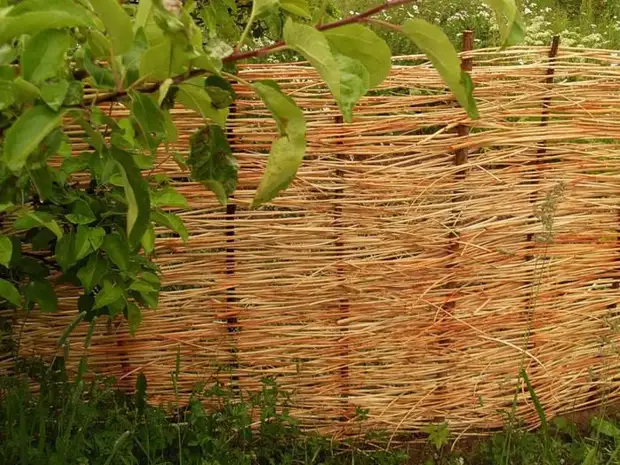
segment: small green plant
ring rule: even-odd
[[[187,406],[172,405],[165,408],[148,405],[147,380],[143,375],[138,377],[134,396],[127,396],[113,389],[114,380],[104,379],[70,381],[65,372],[62,358],[58,358],[52,367],[31,361],[20,362],[17,376],[0,378],[0,463],[25,465],[174,464],[198,465],[209,464],[249,465],[292,464],[356,464],[399,465],[406,458],[403,453],[365,450],[353,446],[353,440],[339,443],[327,437],[304,432],[289,412],[290,395],[281,390],[273,379],[264,379],[261,391],[243,395],[232,389],[216,383],[209,387],[195,390]],[[360,447],[365,444],[363,437],[355,439]],[[40,393],[34,395],[33,384]]]

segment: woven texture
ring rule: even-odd
[[[122,321],[99,323],[89,353],[89,368],[116,377],[121,387],[131,390],[138,372],[146,374],[153,403],[174,400],[171,376],[179,356],[181,396],[186,399],[194,385],[219,379],[244,391],[258,389],[262,377],[275,376],[283,388],[294,393],[294,414],[306,424],[339,436],[358,432],[353,420],[357,407],[369,410],[368,428],[380,428],[396,435],[419,430],[425,424],[447,420],[451,430],[471,434],[503,425],[517,391],[516,416],[535,427],[538,417],[518,371],[524,367],[548,415],[589,407],[620,395],[619,321],[620,231],[620,66],[620,59],[607,51],[561,49],[556,62],[548,62],[548,48],[515,48],[508,51],[484,50],[471,54],[481,118],[471,122],[444,88],[436,72],[419,57],[400,57],[382,88],[359,103],[352,124],[342,124],[335,104],[313,70],[303,63],[241,67],[244,80],[274,79],[302,106],[308,121],[308,152],[294,184],[267,207],[252,211],[249,206],[277,128],[264,107],[248,88],[237,86],[236,112],[229,125],[230,139],[240,165],[240,185],[228,207],[220,207],[212,194],[194,182],[162,151],[158,170],[169,175],[192,208],[179,212],[191,234],[188,246],[161,230],[155,250],[165,285],[158,310],[144,312],[144,322],[133,339]],[[20,323],[20,355],[54,355],[58,338],[76,313],[76,301],[68,289],[57,315],[34,313]],[[189,136],[204,123],[193,113],[175,110],[180,141],[171,149],[186,153]],[[71,335],[70,365],[74,367],[81,353],[86,324]],[[455,166],[455,152],[470,154],[465,165]],[[470,127],[470,135],[459,137],[458,125]],[[80,152],[80,130],[70,132]],[[545,82],[551,64],[555,72],[552,84]],[[120,106],[114,116],[127,115]]]

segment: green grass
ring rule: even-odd
[[[33,362],[21,362],[15,376],[0,378],[0,464],[93,465],[97,464],[274,465],[312,464],[389,465],[409,464],[440,465],[605,465],[620,464],[620,420],[602,410],[577,423],[563,418],[548,419],[529,379],[521,373],[523,380],[543,426],[537,431],[526,431],[515,417],[508,419],[504,430],[481,440],[460,439],[455,444],[448,423],[430,426],[423,431],[428,435],[425,442],[384,449],[387,435],[363,436],[339,443],[329,438],[303,431],[286,410],[291,398],[272,380],[265,380],[261,392],[241,398],[237,392],[217,384],[196,390],[187,406],[178,409],[178,405],[149,406],[146,397],[146,379],[139,377],[134,395],[123,395],[114,389],[112,380],[68,380],[60,357],[52,367]],[[366,413],[360,410],[359,419],[361,428]]]

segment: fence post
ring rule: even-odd
[[[348,413],[348,399],[350,395],[350,376],[348,364],[349,354],[350,353],[348,335],[348,319],[350,311],[350,306],[343,287],[342,295],[339,300],[339,319],[346,321],[340,329],[340,342],[341,366],[339,371],[341,382],[341,394],[343,401],[343,413],[340,420],[346,423],[350,419]],[[336,246],[338,260],[341,261],[344,255],[344,241],[341,233],[342,223],[342,199],[344,195],[344,188],[336,189],[336,195],[337,203],[334,208],[334,226],[337,231]],[[346,272],[342,263],[339,263],[337,267],[337,277],[341,284],[345,278]],[[344,171],[338,168],[335,172],[339,181],[344,181]],[[334,119],[335,125],[342,125],[344,121],[342,115],[337,115]],[[339,153],[336,158],[344,161],[346,158],[343,154]],[[336,145],[341,145],[341,142],[337,142]]]
[[[470,30],[463,31],[463,52],[467,53],[461,60],[461,70],[467,72],[471,72],[473,68],[473,58],[468,52],[473,51],[474,39],[474,32]],[[450,254],[455,258],[459,248],[459,234],[458,230],[460,211],[458,206],[451,211],[454,221],[450,235],[452,242],[450,245]],[[454,160],[455,165],[459,167],[467,164],[469,156],[469,149],[464,147],[456,150]],[[458,183],[464,179],[466,175],[466,168],[461,168],[456,173],[455,180],[457,185],[454,190],[455,195],[452,200],[453,203],[459,203],[463,198],[459,191]],[[469,136],[470,128],[468,124],[461,124],[456,127],[459,139]],[[449,299],[444,308],[447,312],[453,312],[456,304],[450,294]],[[455,290],[459,285],[453,280],[446,285],[447,290]],[[451,263],[448,268],[453,269],[457,263]]]
[[[463,52],[470,52],[473,50],[474,40],[474,32],[471,30],[467,30],[463,32]],[[455,165],[460,166],[466,164],[468,160],[469,149],[465,148],[461,148],[456,151],[455,160]],[[467,72],[471,72],[473,68],[473,57],[467,54],[461,61],[461,70]],[[460,124],[457,128],[457,130],[459,137],[465,137],[469,135],[470,131],[469,125],[465,124]],[[457,177],[464,177],[466,171],[462,170],[458,172]]]
[[[560,41],[560,35],[554,36],[548,56],[548,67],[546,72],[545,85],[550,86],[554,81],[555,70],[554,66],[559,49]],[[547,95],[542,99],[541,127],[543,128],[548,126],[549,120],[549,110],[552,98],[551,95]],[[534,162],[537,171],[543,162],[543,158],[547,152],[546,142],[544,140],[540,142],[536,158]],[[528,233],[526,240],[529,244],[534,241],[534,233]],[[536,202],[536,193],[532,192],[530,197],[532,205],[535,206]],[[526,262],[533,260],[533,255],[527,254],[526,257]],[[539,182],[537,175],[533,180],[532,184],[537,185]],[[535,245],[530,245],[531,250]]]
[[[235,196],[231,196],[226,206],[226,214],[225,218],[226,224],[225,231],[227,247],[226,248],[226,276],[228,281],[228,286],[226,291],[227,323],[227,330],[230,337],[231,371],[231,381],[233,390],[239,390],[238,379],[238,372],[239,365],[237,355],[237,350],[234,337],[240,330],[236,308],[237,298],[235,294],[237,289],[232,285],[231,281],[234,276],[236,264],[235,247],[235,218],[237,205],[233,203]],[[232,127],[229,125],[226,131],[226,137],[231,148],[233,147],[234,139],[234,133]],[[236,103],[233,103],[230,108],[229,118],[232,120],[236,112]]]

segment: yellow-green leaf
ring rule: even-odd
[[[122,55],[131,49],[133,42],[133,28],[129,16],[123,9],[117,0],[90,0],[95,11],[103,23],[109,35],[113,50],[116,55]]]
[[[306,19],[311,19],[311,14],[307,0],[280,0],[280,8],[290,13],[297,15]]]
[[[455,96],[460,105],[465,109],[471,118],[478,118],[478,112],[475,100],[473,98],[473,87],[471,79],[467,73],[461,71],[460,59],[455,49],[441,28],[421,19],[412,19],[405,22],[402,26],[402,32],[424,52]]]
[[[323,33],[314,28],[315,27],[293,22],[290,18],[286,21],[283,31],[284,40],[289,47],[303,55],[319,73],[328,86],[334,97],[338,100],[340,97],[340,75],[338,65],[331,51],[329,42]]]
[[[389,47],[386,42],[370,29],[359,24],[351,24],[325,31],[324,33],[333,50],[341,54],[359,61],[367,69],[369,76],[369,87],[373,88],[382,83],[389,73],[391,69],[391,52]]]
[[[287,187],[292,181],[303,159],[305,150],[305,144],[303,139],[297,138],[292,140],[287,137],[282,137],[273,142],[265,171],[255,194],[252,205],[254,207],[258,206],[273,199],[279,192]]]
[[[16,287],[10,282],[0,278],[0,299],[4,299],[14,305],[19,306],[21,302],[21,297]]]
[[[524,39],[526,34],[525,27],[522,21],[521,15],[515,0],[484,0],[495,12],[500,31],[501,39],[503,48],[521,43]]]
[[[51,77],[57,76],[59,72],[65,67],[65,55],[72,42],[71,36],[65,31],[52,29],[43,31],[32,38],[27,44],[21,58],[21,71],[24,79],[36,83],[40,83]]]

